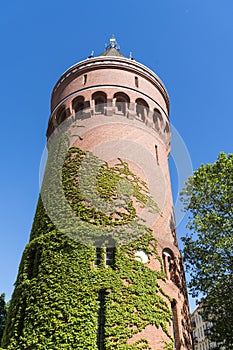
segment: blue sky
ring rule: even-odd
[[[135,59],[152,69],[163,81],[169,93],[171,106],[170,120],[181,135],[187,147],[195,170],[202,163],[213,162],[221,151],[232,153],[233,114],[232,109],[233,81],[233,23],[232,19],[233,7],[233,0],[165,0],[161,1],[149,0],[142,1],[120,0],[115,2],[103,0],[86,2],[71,0],[56,0],[34,2],[27,0],[2,2],[0,16],[1,56],[0,60],[1,80],[0,88],[1,108],[1,128],[2,132],[0,140],[1,163],[0,180],[0,231],[1,237],[0,292],[5,292],[8,300],[11,294],[22,252],[28,240],[39,192],[39,164],[46,140],[45,135],[49,113],[50,92],[59,77],[68,67],[86,58],[93,49],[96,55],[102,52],[113,32],[121,47],[122,53],[128,56],[131,50]],[[179,237],[185,233],[185,222],[178,226]],[[177,175],[172,168],[172,181],[176,189]]]

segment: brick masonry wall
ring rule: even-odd
[[[172,194],[168,164],[168,158],[170,147],[170,133],[164,133],[164,126],[168,119],[168,105],[164,93],[150,80],[146,74],[139,73],[136,66],[134,71],[129,60],[125,59],[129,63],[130,69],[125,66],[117,66],[117,58],[114,68],[108,68],[109,57],[101,58],[101,62],[105,62],[105,67],[95,68],[94,61],[90,60],[89,67],[71,74],[56,88],[52,98],[52,110],[49,127],[50,132],[56,127],[56,118],[57,106],[63,105],[70,110],[71,138],[71,144],[79,147],[86,151],[90,151],[112,165],[120,158],[128,163],[130,168],[147,183],[153,196],[163,215],[145,216],[149,224],[153,229],[154,235],[158,241],[158,252],[162,259],[164,249],[170,249],[173,255],[171,271],[165,282],[161,282],[161,287],[175,302],[175,308],[174,325],[169,325],[171,334],[175,329],[176,341],[176,349],[185,350],[192,350],[190,321],[182,259],[177,244],[174,222]],[[93,106],[92,96],[95,91],[105,92],[110,105],[114,107],[113,99],[116,92],[123,92],[127,94],[131,102],[135,103],[137,98],[143,98],[149,106],[151,112],[155,108],[159,109],[163,119],[160,126],[160,130],[156,129],[150,119],[143,121],[138,119],[135,108],[131,106],[131,114],[121,115],[113,109],[107,114],[97,114],[93,108],[87,118],[77,120],[72,109],[72,100],[77,96],[81,96]],[[147,339],[152,350],[163,350],[162,340],[167,341],[167,337],[162,330],[151,325],[129,340],[129,344],[142,337]],[[159,269],[158,262],[154,259],[147,265],[152,269]],[[137,76],[139,85],[135,87],[135,76]],[[83,74],[87,75],[85,85]]]

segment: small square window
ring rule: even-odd
[[[106,266],[111,266],[113,265],[114,255],[114,248],[112,247],[107,247],[106,249],[105,262]]]
[[[99,266],[101,262],[101,249],[102,248],[98,247],[96,249],[96,254],[94,262],[94,266]]]

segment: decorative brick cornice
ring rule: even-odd
[[[157,75],[144,65],[133,60],[121,57],[102,56],[99,57],[87,59],[76,64],[71,67],[65,72],[62,75],[55,85],[52,95],[52,99],[57,91],[63,84],[67,79],[72,80],[79,75],[84,74],[93,70],[102,69],[119,69],[128,71],[141,76],[149,81],[159,90],[163,97],[167,107],[169,114],[169,97],[164,85]]]

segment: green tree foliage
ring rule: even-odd
[[[182,195],[186,208],[191,214],[189,218],[188,225],[190,232],[183,238],[184,246],[184,256],[187,268],[191,276],[191,282],[189,283],[193,296],[203,295],[203,302],[204,318],[212,321],[213,326],[210,337],[215,341],[220,342],[224,342],[227,350],[233,349],[233,334],[232,330],[233,320],[233,212],[233,154],[228,155],[221,153],[214,164],[201,165],[194,173],[187,183]]]
[[[1,341],[3,333],[5,327],[6,311],[5,294],[1,294],[0,297],[0,343],[1,345]]]

